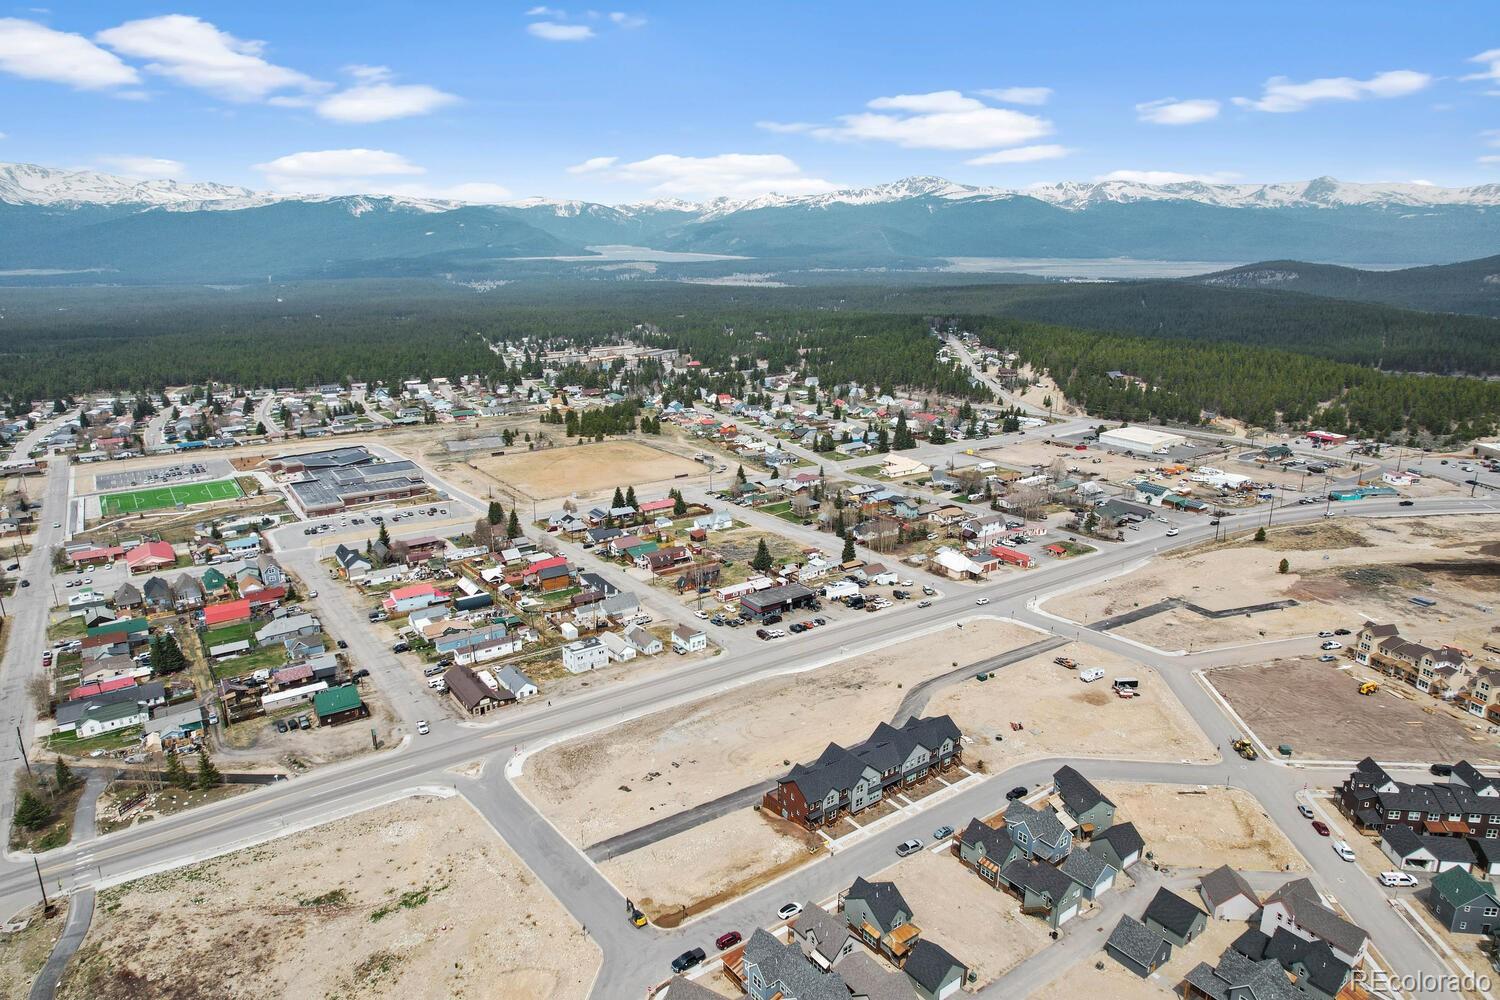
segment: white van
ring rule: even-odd
[[[446,691],[446,682],[444,677],[440,676],[436,676],[428,679],[427,686],[431,689],[438,691]]]
[[[1105,677],[1105,671],[1100,668],[1090,668],[1080,672],[1079,676],[1080,680],[1086,683],[1091,683]]]
[[[1350,845],[1345,840],[1340,840],[1333,843],[1333,848],[1336,854],[1343,860],[1351,863],[1356,861],[1356,856]]]

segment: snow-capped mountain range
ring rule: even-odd
[[[1019,189],[967,185],[932,176],[916,176],[882,184],[813,195],[768,194],[747,198],[718,198],[699,203],[674,198],[608,206],[592,202],[534,197],[504,203],[504,208],[549,209],[561,218],[609,210],[631,216],[669,211],[715,219],[745,211],[789,207],[816,209],[840,205],[867,206],[931,197],[948,201],[1000,201],[1024,197],[1074,211],[1101,204],[1149,201],[1185,201],[1225,208],[1266,208],[1364,206],[1426,207],[1435,206],[1500,207],[1500,182],[1459,189],[1409,183],[1351,183],[1324,176],[1309,181],[1260,184],[1223,184],[1198,181],[1156,184],[1128,181],[1062,182]],[[88,170],[63,170],[31,164],[0,164],[0,202],[16,205],[74,206],[87,205],[131,206],[182,211],[245,209],[286,201],[327,202],[335,196],[274,193],[209,182],[182,182],[165,179],[143,180]],[[370,194],[360,196],[428,212],[451,210],[464,202]]]
[[[0,283],[13,274],[106,275],[129,281],[235,281],[250,277],[462,276],[480,281],[517,273],[591,274],[588,263],[522,264],[511,261],[590,256],[589,247],[625,245],[669,252],[757,258],[778,272],[945,268],[948,258],[1128,258],[1235,263],[1270,260],[1403,265],[1453,262],[1492,255],[1500,244],[1500,183],[1451,190],[1427,185],[1347,183],[1330,178],[1270,184],[1067,182],[1018,190],[966,185],[935,177],[911,177],[885,184],[812,195],[721,198],[695,203],[670,198],[611,206],[586,201],[530,198],[503,204],[477,204],[376,194],[298,195],[210,183],[135,179],[86,170],[61,170],[26,164],[0,164]]]

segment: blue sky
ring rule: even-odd
[[[1355,181],[1418,181],[1453,186],[1500,181],[1500,20],[1492,3],[1409,4],[1366,2],[1218,4],[666,3],[611,7],[319,0],[315,3],[15,6],[0,11],[0,160],[295,191],[384,191],[486,200],[543,195],[617,202],[649,198],[813,192],[925,174],[1010,187],[1062,180],[1201,178],[1253,182],[1332,176]]]

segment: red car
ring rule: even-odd
[[[739,943],[742,939],[741,933],[737,931],[730,931],[719,936],[715,942],[717,949],[721,951],[731,947]]]
[[[1327,837],[1331,834],[1329,828],[1322,820],[1314,820],[1311,825],[1315,831],[1321,836]]]

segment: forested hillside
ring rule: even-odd
[[[1267,261],[1205,275],[1193,280],[1197,283],[1224,288],[1291,291],[1341,299],[1384,304],[1413,309],[1500,317],[1500,255],[1481,259],[1441,265],[1381,271],[1295,261]]]

